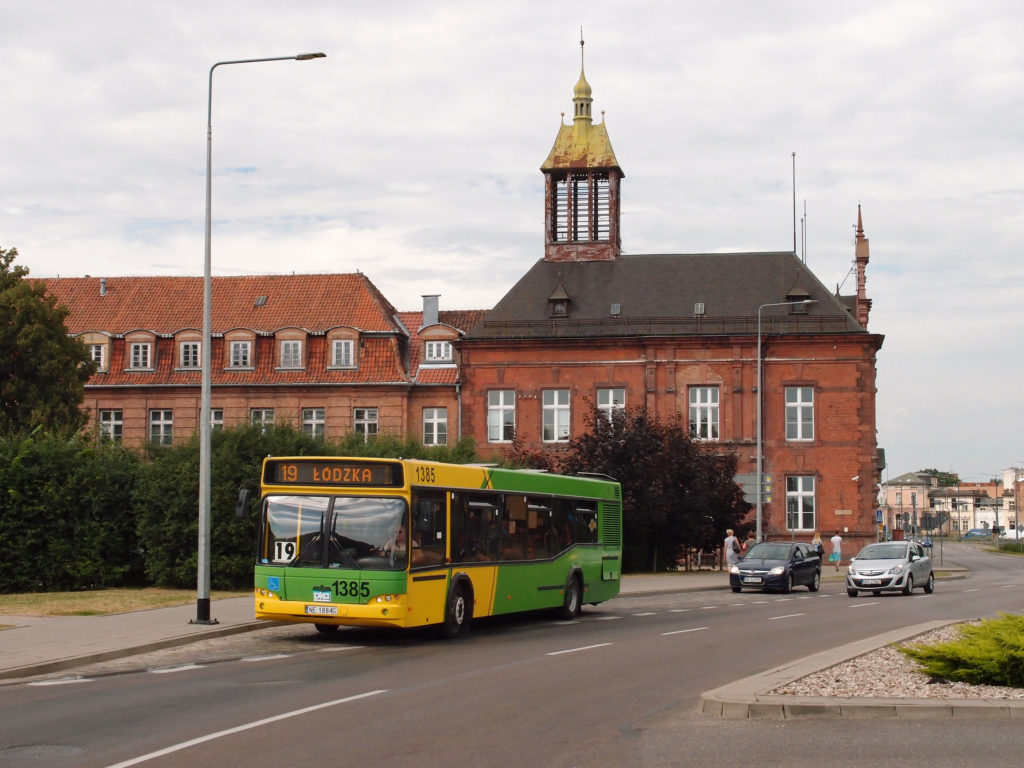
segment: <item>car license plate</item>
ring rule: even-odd
[[[863,579],[862,582],[863,585],[881,585],[881,579]]]
[[[335,616],[338,614],[338,610],[337,606],[313,605],[305,605],[305,613],[308,615],[330,615]]]
[[[744,576],[741,580],[745,583],[756,583],[758,584],[762,582],[762,579],[760,577],[752,576]]]

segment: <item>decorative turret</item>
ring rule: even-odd
[[[857,278],[856,317],[858,322],[863,328],[867,329],[869,313],[872,305],[872,300],[866,297],[866,269],[869,259],[869,240],[864,235],[860,205],[858,203],[858,213],[856,235],[855,255]]]
[[[614,154],[604,123],[594,124],[592,117],[592,89],[585,76],[583,65],[583,42],[581,38],[581,74],[574,88],[574,112],[572,125],[561,124],[552,149],[541,168],[545,176],[545,259],[549,261],[574,261],[613,260],[621,253],[619,189],[623,173]]]

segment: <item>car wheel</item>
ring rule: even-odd
[[[914,588],[913,577],[910,573],[907,576],[906,582],[902,591],[902,594],[907,595],[911,595]]]
[[[783,585],[782,592],[787,594],[792,592],[793,586],[793,575],[791,571],[786,577]]]
[[[809,591],[814,592],[818,592],[820,585],[820,570],[815,570],[812,580],[808,585]]]
[[[855,589],[847,588],[847,593],[849,597],[854,598],[858,596],[858,591]]]
[[[739,586],[732,586],[731,588],[734,593],[740,593],[742,588]]]
[[[929,572],[928,578],[923,588],[925,593],[929,594],[933,593],[935,581],[933,572]]]

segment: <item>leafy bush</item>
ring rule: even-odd
[[[138,584],[142,578],[142,554],[135,536],[135,524],[130,499],[138,460],[135,454],[118,446],[98,445],[89,440],[42,435],[0,438],[0,488],[4,488],[0,509],[0,530],[4,531],[5,546],[0,551],[0,590],[7,592],[69,590]]]
[[[979,685],[992,685],[1024,688],[1024,616],[1001,613],[1000,618],[987,620],[980,623],[964,625],[958,640],[931,646],[917,645],[901,648],[904,653],[922,665],[924,672],[943,679]]]

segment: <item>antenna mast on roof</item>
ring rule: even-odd
[[[794,255],[797,255],[797,233],[796,210],[796,196],[795,173],[795,158],[796,154],[794,150],[792,153],[792,187],[793,209],[793,249]]]

